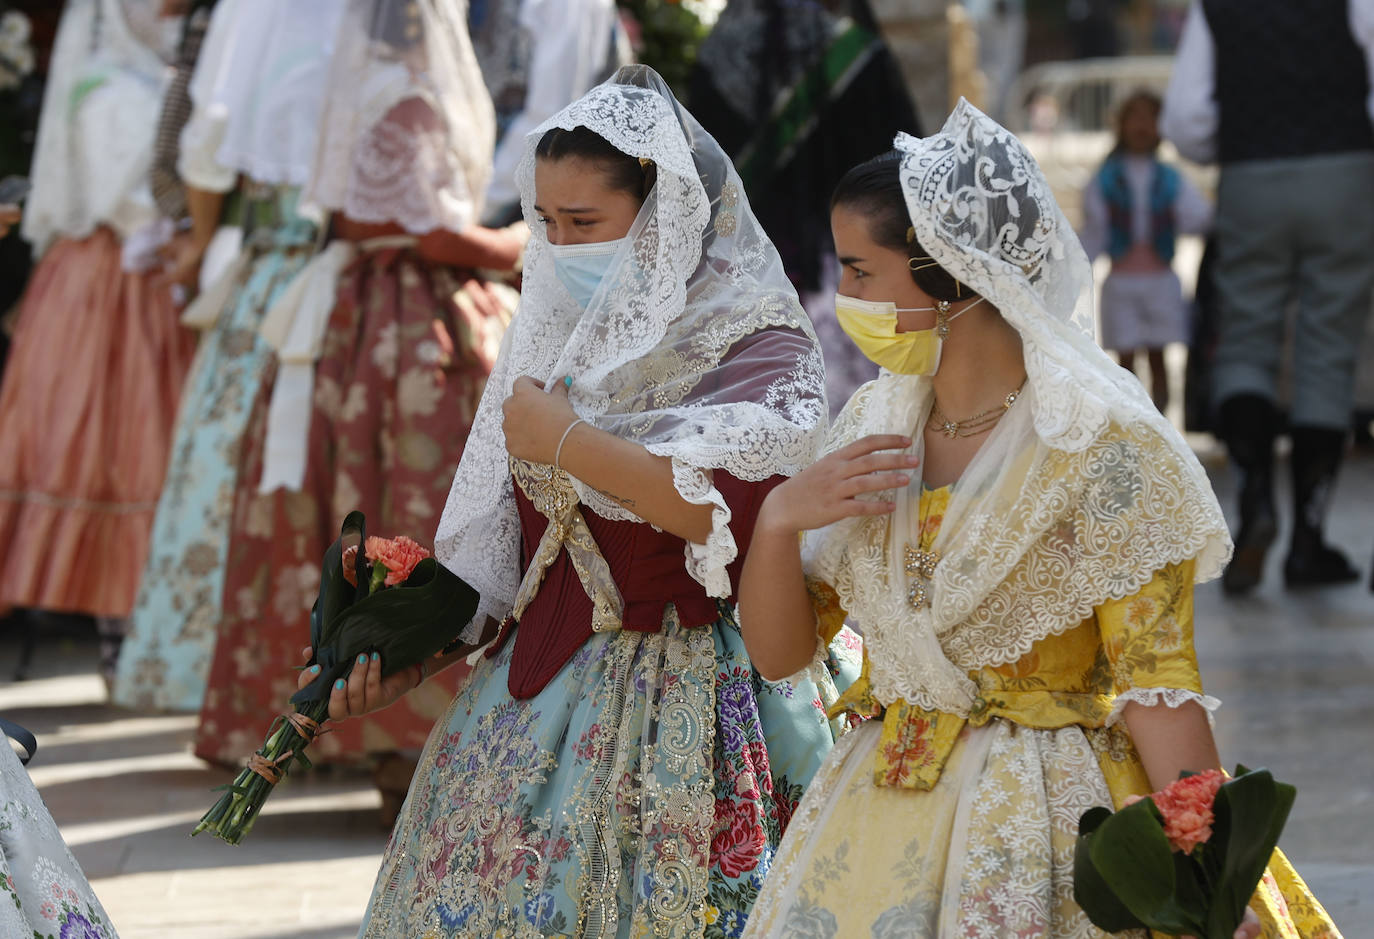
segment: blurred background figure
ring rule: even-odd
[[[1344,555],[1323,540],[1323,523],[1351,421],[1354,368],[1374,289],[1374,112],[1370,81],[1374,39],[1374,2],[1299,4],[1204,0],[1189,9],[1163,114],[1162,130],[1190,160],[1220,163],[1214,280],[1219,312],[1212,389],[1220,435],[1241,476],[1236,554],[1222,581],[1228,593],[1246,593],[1261,580],[1265,554],[1278,533],[1272,481],[1274,440],[1279,424],[1279,381],[1287,304],[1297,302],[1288,429],[1292,444],[1293,519],[1283,578],[1290,588],[1346,583],[1359,577]]]
[[[19,233],[20,205],[32,157],[49,56],[62,7],[40,0],[0,0],[0,370],[6,357],[13,310],[22,293],[32,267],[32,250]]]
[[[1120,51],[1120,37],[1117,16],[1128,0],[1067,0],[1065,12],[1073,45],[1073,53],[1078,58],[1099,58],[1117,55]]]
[[[103,669],[108,681],[134,599],[163,476],[177,402],[193,349],[193,336],[178,325],[168,289],[152,266],[129,253],[128,239],[157,218],[147,179],[165,67],[181,28],[177,8],[153,0],[70,0],[65,8],[49,71],[32,170],[33,189],[23,214],[22,232],[40,260],[26,291],[0,393],[0,435],[7,456],[0,463],[0,605],[94,615],[105,643]]]
[[[313,255],[321,234],[319,218],[306,218],[296,209],[299,187],[306,182],[314,157],[332,45],[345,0],[220,0],[214,11],[189,88],[194,110],[181,135],[177,172],[185,184],[193,238],[176,262],[177,276],[192,285],[222,215],[237,216],[244,231],[242,252],[186,310],[183,320],[204,330],[183,400],[126,652],[120,659],[114,701],[125,706],[197,711],[202,704],[210,656],[220,623],[230,516],[252,404],[273,365],[273,349],[257,332],[264,314]]]
[[[471,40],[496,112],[497,140],[492,174],[482,222],[500,227],[520,219],[519,195],[515,174],[526,134],[630,60],[627,39],[620,27],[615,0],[468,0],[468,18]]]
[[[876,369],[846,338],[835,320],[833,305],[837,268],[829,225],[829,197],[836,183],[853,164],[890,149],[897,131],[920,134],[920,126],[905,81],[865,0],[731,0],[702,45],[689,81],[688,102],[694,114],[731,157],[740,174],[755,214],[780,253],[786,270],[813,321],[825,355],[828,399],[836,412],[857,386],[876,376]]]
[[[276,350],[275,370],[259,391],[243,444],[231,522],[223,608],[194,750],[212,763],[236,764],[248,756],[295,687],[293,672],[267,664],[295,662],[308,639],[309,612],[318,591],[320,561],[350,510],[365,512],[369,533],[431,544],[483,390],[519,296],[511,283],[528,231],[523,223],[498,231],[477,224],[492,168],[495,115],[458,5],[441,0],[348,0],[329,69],[319,140],[302,195],[302,205],[331,214],[331,241],[269,312],[261,330]],[[385,826],[392,824],[415,763],[395,751],[417,751],[468,670],[457,666],[381,713],[342,725],[311,747],[314,763],[375,763]]]
[[[978,64],[986,79],[985,105],[984,111],[999,122],[1004,120],[1012,88],[1023,67],[1026,43],[1027,27],[1025,0],[964,0],[964,5],[976,30],[978,43]]]
[[[1211,205],[1184,175],[1160,158],[1158,120],[1162,103],[1160,97],[1147,89],[1131,93],[1118,108],[1116,144],[1083,192],[1084,225],[1080,236],[1090,260],[1105,252],[1111,259],[1111,271],[1101,289],[1100,314],[1102,347],[1115,353],[1122,367],[1134,372],[1136,352],[1144,351],[1148,357],[1152,397],[1157,408],[1165,413],[1170,399],[1164,352],[1168,344],[1189,341],[1188,313],[1179,278],[1171,268],[1178,234],[1203,234],[1211,221]]]

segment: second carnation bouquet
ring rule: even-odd
[[[1247,905],[1269,862],[1296,795],[1295,787],[1275,781],[1267,769],[1249,770],[1240,765],[1230,780],[1219,770],[1184,775],[1164,789],[1148,796],[1128,798],[1118,812],[1095,807],[1081,817],[1074,869],[1074,898],[1095,925],[1111,933],[1145,927],[1170,935],[1190,935],[1202,939],[1230,939],[1241,922]]]
[[[359,655],[379,653],[384,678],[420,664],[457,646],[459,633],[476,612],[478,593],[441,565],[421,545],[403,536],[391,540],[367,536],[363,513],[353,512],[344,520],[340,537],[326,552],[322,566],[320,591],[310,617],[311,660],[307,665],[321,668],[315,678],[291,697],[292,708],[274,721],[266,741],[191,834],[209,830],[228,843],[238,844],[250,830],[271,791],[295,763],[310,767],[305,750],[327,719],[330,693],[336,680],[347,677]]]

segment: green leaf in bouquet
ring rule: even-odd
[[[1116,897],[1136,919],[1153,929],[1168,933],[1202,935],[1206,908],[1189,908],[1181,905],[1178,887],[1178,868],[1170,844],[1164,834],[1161,815],[1151,799],[1143,799],[1101,820],[1087,849],[1091,862]]]
[[[1296,787],[1275,781],[1267,769],[1250,770],[1238,765],[1234,776],[1219,788],[1214,804],[1213,835],[1203,849],[1215,857],[1221,872],[1216,883],[1207,934],[1211,936],[1230,936],[1241,921],[1245,910],[1271,858],[1296,796]]]
[[[1106,807],[1095,807],[1084,813],[1080,819],[1078,836],[1075,847],[1074,868],[1074,899],[1095,926],[1112,933],[1145,927],[1144,923],[1133,915],[1118,898],[1092,861],[1090,851],[1096,829],[1113,814]]]

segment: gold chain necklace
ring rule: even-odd
[[[941,410],[937,400],[933,401],[930,419],[937,429],[949,438],[974,436],[989,431],[1017,401],[1025,383],[1024,379],[1020,386],[1008,393],[1000,404],[967,418],[956,420],[949,419]]]

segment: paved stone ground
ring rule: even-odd
[[[41,751],[30,772],[124,939],[269,939],[329,939],[353,935],[371,886],[386,835],[376,827],[377,798],[368,780],[358,774],[319,773],[288,781],[274,796],[255,830],[239,848],[187,834],[231,774],[205,766],[188,754],[195,717],[135,714],[108,708],[95,669],[95,645],[88,636],[49,639],[41,648],[32,681],[0,685],[0,714],[24,723],[39,735]],[[1303,594],[1287,593],[1280,584],[1278,550],[1268,583],[1243,601],[1226,600],[1214,584],[1198,594],[1198,646],[1209,690],[1225,702],[1216,726],[1225,761],[1267,766],[1301,790],[1282,845],[1351,939],[1374,922],[1374,691],[1374,602],[1367,585]],[[1374,454],[1352,459],[1335,495],[1331,534],[1367,572],[1374,541]],[[13,637],[0,635],[0,675],[9,676],[16,655]],[[1224,469],[1217,472],[1216,486],[1228,503],[1231,484]]]

